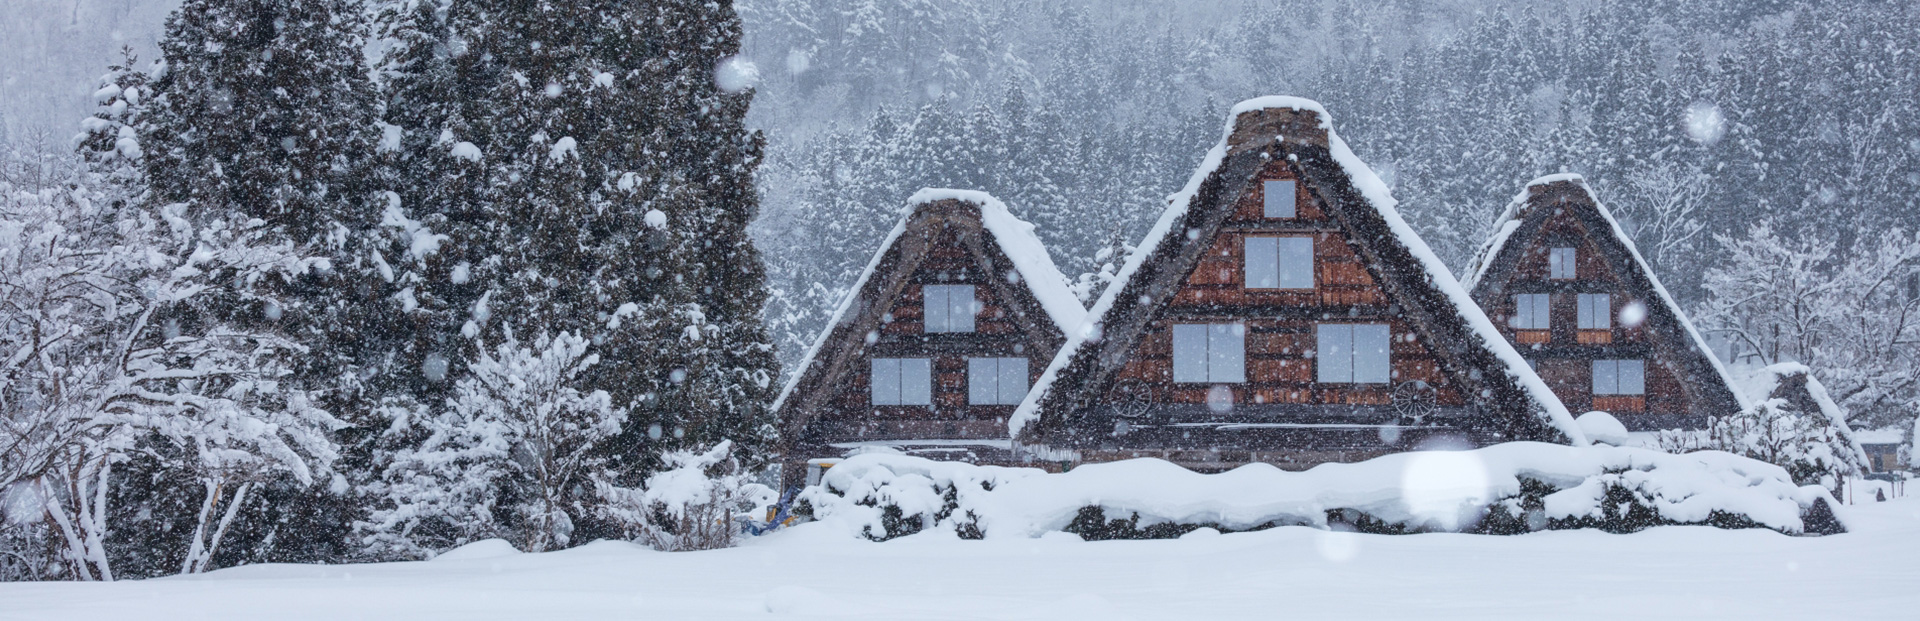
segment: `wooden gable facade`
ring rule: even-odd
[[[1010,462],[1007,419],[1064,340],[1066,326],[1079,327],[1085,311],[1026,223],[1012,216],[1003,204],[982,192],[924,190],[909,200],[909,211],[892,232],[774,405],[782,431],[784,478],[796,485],[810,460],[839,458],[863,446],[882,446],[934,459],[997,463]]]
[[[1578,175],[1555,175],[1531,182],[1503,215],[1491,240],[1472,263],[1467,283],[1475,299],[1566,405],[1574,411],[1608,411],[1631,431],[1670,429],[1705,429],[1711,417],[1736,413],[1743,407],[1725,370],[1664,289],[1615,220]]]
[[[1295,469],[1333,461],[1356,461],[1416,446],[1435,435],[1479,445],[1509,439],[1559,439],[1572,420],[1487,322],[1448,273],[1398,216],[1378,181],[1329,130],[1330,123],[1316,103],[1291,98],[1264,98],[1237,105],[1227,134],[1092,310],[1099,338],[1075,339],[1061,352],[1016,418],[1021,446],[1040,463],[1158,457],[1204,472],[1258,461]]]

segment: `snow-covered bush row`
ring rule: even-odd
[[[1592,528],[1626,533],[1660,525],[1695,524],[1734,528],[1765,528],[1789,534],[1832,534],[1846,530],[1832,513],[1833,497],[1819,486],[1799,486],[1778,466],[1726,453],[1709,451],[1678,455],[1634,447],[1575,447],[1538,443],[1510,443],[1466,451],[1398,453],[1355,464],[1326,464],[1298,473],[1259,463],[1216,474],[1199,474],[1161,460],[1143,459],[1081,466],[1065,473],[936,461],[891,454],[861,454],[839,464],[799,497],[815,518],[850,535],[884,540],[932,529],[949,530],[964,538],[1035,537],[1050,531],[1072,532],[1088,539],[1173,537],[1201,527],[1237,532],[1292,524],[1387,533],[1450,532],[1516,534],[1539,530]]]
[[[744,471],[735,455],[731,441],[724,441],[707,451],[673,451],[662,456],[667,468],[651,475],[643,488],[623,488],[601,479],[595,481],[597,493],[606,501],[600,513],[624,527],[628,536],[661,551],[691,551],[731,547],[742,535],[736,519],[742,512],[749,516],[757,515],[774,502],[777,496],[770,487],[750,481],[751,475]]]

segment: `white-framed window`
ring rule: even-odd
[[[1575,279],[1577,274],[1576,251],[1574,247],[1552,247],[1549,253],[1549,278],[1554,279]]]
[[[1550,329],[1550,320],[1551,298],[1550,294],[1519,294],[1514,296],[1515,310],[1509,321],[1511,327],[1517,330],[1545,330]]]
[[[1173,326],[1173,373],[1175,382],[1192,383],[1240,383],[1245,381],[1244,324],[1177,324]]]
[[[968,388],[970,405],[1018,405],[1026,396],[1028,389],[1028,359],[1016,357],[1002,358],[968,358]]]
[[[1612,310],[1610,294],[1578,294],[1578,309],[1577,328],[1585,330],[1595,330],[1612,329],[1611,315]]]
[[[1249,236],[1244,239],[1245,249],[1245,287],[1249,289],[1314,289],[1314,249],[1313,238],[1304,236],[1276,237]]]
[[[873,358],[871,379],[872,405],[931,406],[931,360],[923,358]]]
[[[978,310],[974,285],[923,285],[924,324],[926,333],[969,333],[975,331],[975,316]]]
[[[1645,395],[1645,377],[1644,360],[1593,360],[1592,365],[1592,391],[1594,395]]]
[[[1391,378],[1390,346],[1391,338],[1390,326],[1386,324],[1323,324],[1317,325],[1317,378],[1320,383],[1388,383]]]
[[[1295,218],[1297,213],[1296,198],[1296,182],[1292,180],[1264,180],[1262,189],[1263,199],[1263,215],[1267,218]]]

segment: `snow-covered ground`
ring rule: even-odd
[[[658,553],[627,543],[601,542],[566,551],[528,555],[478,544],[436,561],[352,566],[261,565],[218,571],[198,577],[103,584],[0,584],[0,619],[779,619],[1235,619],[1239,618],[1610,619],[1628,618],[1920,619],[1920,498],[1843,507],[1854,533],[1825,537],[1791,537],[1764,530],[1725,531],[1702,527],[1664,527],[1630,535],[1565,530],[1510,537],[1445,534],[1386,536],[1326,532],[1297,526],[1221,536],[1202,531],[1181,540],[1085,542],[1057,533],[1038,539],[961,541],[936,533],[871,544],[807,526],[757,539],[740,548],[713,552]]]

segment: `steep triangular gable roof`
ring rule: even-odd
[[[1476,295],[1485,295],[1484,289],[1506,281],[1519,263],[1518,256],[1535,243],[1554,211],[1548,207],[1564,209],[1587,224],[1588,239],[1600,248],[1613,272],[1621,276],[1629,288],[1642,292],[1648,300],[1648,328],[1671,343],[1685,343],[1679,362],[1694,379],[1683,383],[1686,390],[1701,391],[1701,396],[1731,413],[1745,408],[1750,402],[1733,389],[1736,382],[1637,250],[1636,245],[1579,174],[1565,173],[1540,177],[1527,183],[1495,223],[1494,233],[1471,262],[1463,284]]]
[[[1439,259],[1398,213],[1386,186],[1331,129],[1330,117],[1319,103],[1296,97],[1263,97],[1238,103],[1231,111],[1221,140],[1209,151],[1182,191],[1169,198],[1169,205],[1091,309],[1088,329],[1069,333],[1068,340],[1009,420],[1010,433],[1030,444],[1038,444],[1049,429],[1064,426],[1066,418],[1092,402],[1097,386],[1108,383],[1150,321],[1154,310],[1165,305],[1207,248],[1190,240],[1211,238],[1231,214],[1233,201],[1249,192],[1258,170],[1272,158],[1285,158],[1299,167],[1305,185],[1324,200],[1381,274],[1384,287],[1432,334],[1422,335],[1427,342],[1448,344],[1435,353],[1449,359],[1461,385],[1472,388],[1487,412],[1504,417],[1519,437],[1551,438],[1557,435],[1579,446],[1587,441],[1563,405],[1482,312]],[[1463,369],[1498,369],[1497,373],[1471,373]]]
[[[925,188],[908,198],[901,218],[882,241],[878,250],[845,296],[772,406],[779,413],[803,383],[828,384],[846,372],[845,356],[834,356],[834,344],[854,344],[879,325],[885,308],[863,308],[856,302],[862,299],[895,300],[908,277],[927,255],[935,226],[957,220],[981,229],[980,246],[968,249],[980,262],[991,256],[1003,257],[1017,274],[993,279],[1001,299],[1032,302],[1020,312],[1039,313],[1047,320],[1028,324],[1050,328],[1052,333],[1028,335],[1036,342],[1058,341],[1071,332],[1078,332],[1086,318],[1086,311],[1072,293],[1069,280],[1057,269],[1045,247],[1033,233],[1033,225],[1014,216],[1002,202],[983,191]],[[791,431],[806,423],[801,416],[782,422]]]

